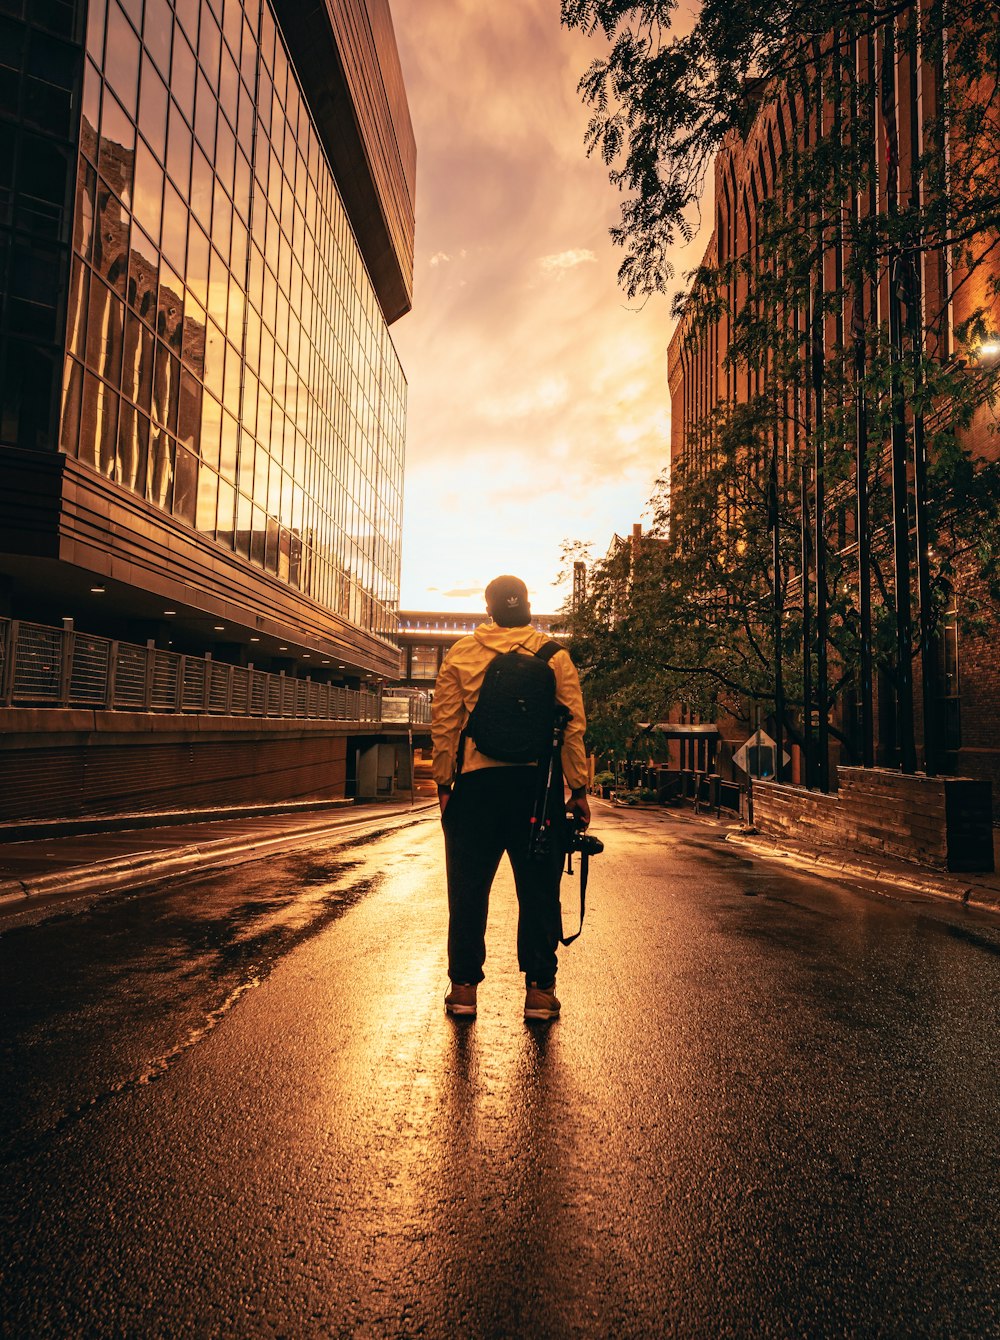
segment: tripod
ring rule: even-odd
[[[560,750],[571,713],[561,704],[557,702],[553,720],[552,736],[547,759],[539,761],[535,803],[530,821],[529,856],[541,860],[551,852],[553,839],[561,844],[562,832],[553,832],[553,823],[557,821],[560,826],[566,821]]]

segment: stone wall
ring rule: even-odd
[[[787,837],[810,846],[835,848],[840,852],[875,854],[916,862],[940,870],[979,872],[993,870],[992,811],[990,783],[966,778],[907,776],[889,769],[837,768],[839,791],[826,795],[799,787],[765,782],[754,782],[754,823],[761,832],[776,837]]]

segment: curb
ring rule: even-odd
[[[117,891],[137,886],[160,882],[195,866],[201,871],[263,859],[278,850],[291,850],[307,845],[310,841],[338,831],[343,825],[296,827],[266,838],[242,836],[236,840],[223,838],[212,842],[195,843],[166,850],[140,852],[106,861],[46,873],[24,879],[0,880],[0,910],[27,905],[41,898],[61,894],[80,894],[96,888],[106,891]],[[373,831],[379,832],[379,825],[402,829],[423,821],[425,808],[372,817]]]
[[[941,898],[989,911],[1000,911],[1000,890],[977,884],[967,884],[962,881],[915,870],[912,875],[905,869],[880,865],[877,861],[845,860],[813,850],[793,849],[763,840],[756,840],[737,831],[730,831],[725,840],[742,847],[765,859],[780,860],[792,865],[819,873],[864,880],[875,884]]]

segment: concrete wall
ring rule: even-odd
[[[343,724],[294,720],[267,721],[239,718],[154,715],[143,713],[5,709],[0,714],[0,820],[55,818],[344,797],[347,789],[348,736]]]
[[[754,782],[754,822],[762,833],[846,852],[870,853],[912,861],[940,870],[979,872],[993,870],[992,809],[989,783],[965,778],[909,776],[888,769],[838,768],[839,792],[826,795],[794,786]]]

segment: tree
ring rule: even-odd
[[[791,701],[810,699],[813,656],[821,733],[840,692],[870,683],[873,662],[895,684],[904,748],[911,659],[919,650],[929,715],[936,622],[963,577],[980,587],[965,603],[966,616],[981,617],[980,596],[998,599],[1000,487],[997,462],[972,451],[968,430],[996,402],[1000,361],[977,356],[990,343],[1000,292],[995,256],[1000,238],[1000,133],[996,107],[997,27],[989,8],[963,7],[956,25],[946,4],[779,3],[738,9],[707,0],[689,32],[672,32],[675,5],[563,0],[564,23],[607,35],[612,47],[580,80],[592,112],[587,147],[602,154],[626,199],[614,238],[627,252],[618,275],[630,297],[666,291],[672,273],[668,254],[679,236],[687,237],[712,163],[741,225],[722,228],[679,307],[685,349],[698,350],[713,333],[724,346],[727,392],[689,420],[683,451],[675,458],[669,491],[655,494],[660,535],[670,539],[670,573],[660,584],[681,589],[686,623],[709,626],[731,674],[749,696],[769,692],[783,721],[786,670]],[[915,546],[918,636],[911,615],[911,545]],[[721,160],[741,167],[722,181]],[[913,115],[919,85],[922,134]]]

